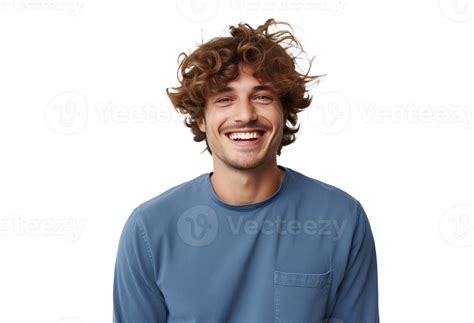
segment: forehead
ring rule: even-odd
[[[217,95],[230,92],[237,92],[240,90],[245,91],[249,91],[252,93],[260,91],[268,91],[273,92],[273,88],[270,84],[245,86],[245,85],[241,86],[237,86],[231,83],[233,83],[234,82],[229,82],[226,86],[216,89],[212,91],[211,96]]]
[[[261,82],[258,77],[253,76],[254,70],[251,66],[243,64],[239,64],[239,73],[237,78],[227,83],[220,86],[216,87],[210,89],[210,96],[212,96],[228,92],[237,92],[242,91],[247,92],[268,91],[272,92],[273,90],[272,84],[269,82]]]

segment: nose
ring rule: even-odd
[[[245,100],[239,100],[238,104],[235,106],[234,117],[234,121],[237,122],[243,123],[245,124],[255,120],[258,118],[255,108],[252,103],[247,100],[243,99]]]

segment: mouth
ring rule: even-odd
[[[259,145],[263,140],[264,136],[266,135],[266,131],[263,131],[260,130],[256,131],[257,135],[256,138],[233,138],[233,139],[230,137],[231,133],[229,133],[225,134],[225,135],[232,144],[239,146],[250,147]]]

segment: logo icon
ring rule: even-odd
[[[442,237],[447,243],[455,247],[467,247],[474,244],[474,222],[472,209],[472,205],[468,204],[460,204],[450,208],[444,212],[439,221],[439,230]]]
[[[350,104],[347,98],[342,93],[335,91],[325,92],[318,95],[313,99],[314,104],[307,110],[309,121],[314,130],[323,134],[337,134],[345,130],[350,120]]]
[[[198,205],[186,210],[179,218],[177,222],[177,231],[182,240],[186,243],[192,246],[204,246],[209,244],[214,240],[217,235],[218,227],[218,222],[216,213],[211,207],[204,205]]]
[[[45,115],[46,121],[50,128],[54,131],[61,134],[74,134],[81,130],[86,125],[88,114],[87,103],[84,97],[80,93],[70,91],[68,92],[63,92],[55,96],[47,105],[45,109]]]

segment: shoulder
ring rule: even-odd
[[[312,202],[312,204],[316,204],[324,209],[331,210],[344,214],[350,213],[351,214],[355,214],[359,213],[362,206],[358,199],[348,192],[341,188],[318,179],[291,169],[294,180],[293,190],[304,200]]]
[[[181,205],[191,197],[197,195],[196,193],[201,189],[202,181],[207,174],[202,174],[190,180],[174,186],[153,197],[138,204],[132,213],[136,214],[137,221],[146,227],[152,226],[165,227],[174,216],[178,208],[179,210],[179,205]]]

